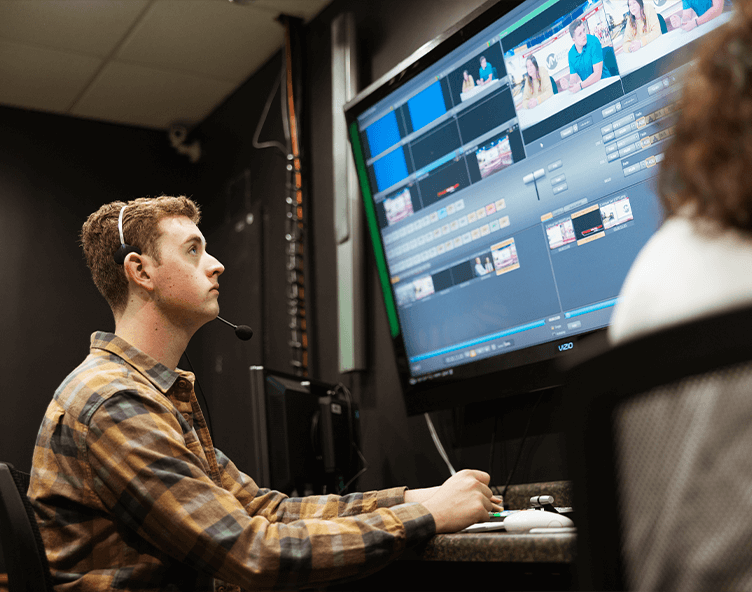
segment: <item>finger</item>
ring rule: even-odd
[[[488,498],[490,501],[493,496],[493,492],[492,491],[488,486],[481,484],[479,487],[479,492],[480,490],[486,498]]]
[[[490,475],[483,471],[473,469],[469,469],[466,471],[476,479],[485,485],[488,485],[490,482]]]

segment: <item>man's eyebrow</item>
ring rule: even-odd
[[[197,243],[203,245],[204,249],[206,247],[207,243],[204,237],[200,235],[196,234],[195,235],[191,235],[188,239],[185,240],[183,244],[186,245],[190,243]]]

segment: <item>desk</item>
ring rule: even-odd
[[[513,534],[502,531],[493,532],[437,535],[425,543],[406,551],[400,559],[373,575],[364,579],[328,588],[335,591],[354,590],[365,592],[384,592],[392,590],[431,591],[476,590],[571,590],[575,587],[574,564],[576,549],[576,533],[549,534]],[[527,507],[530,496],[544,494],[553,494],[557,506],[571,506],[571,484],[567,482],[548,482],[544,483],[511,486],[507,494],[507,507],[518,508]]]
[[[427,561],[471,562],[475,561],[505,563],[555,563],[568,564],[573,562],[575,557],[576,537],[575,533],[545,534],[513,534],[502,531],[495,532],[437,535],[424,545],[410,551],[414,559]]]
[[[571,533],[553,534],[512,534],[499,532],[438,535],[423,545],[407,550],[403,556],[380,571],[363,579],[328,587],[333,592],[387,592],[391,591],[436,592],[491,590],[576,590],[575,561],[576,535]]]
[[[619,76],[610,76],[595,83],[575,93],[565,90],[560,91],[533,109],[518,109],[518,118],[520,129],[525,129],[542,121],[568,107],[594,94],[607,86],[620,82]]]

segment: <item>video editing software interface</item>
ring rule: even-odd
[[[623,0],[525,2],[358,116],[356,134],[369,187],[364,189],[367,216],[375,217],[393,299],[413,383],[452,373],[456,366],[607,326],[625,276],[639,250],[659,226],[662,214],[655,190],[657,172],[678,114],[682,75],[689,67],[696,40],[731,17],[729,11],[688,32],[681,28],[682,0],[643,0],[647,23],[659,16],[662,34],[637,46],[628,37],[630,4]]]

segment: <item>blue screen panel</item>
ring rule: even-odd
[[[416,131],[433,121],[442,115],[446,113],[446,108],[440,82],[439,80],[407,101],[413,128]]]
[[[388,114],[366,128],[366,132],[368,140],[371,156],[375,157],[400,141],[400,136],[396,116],[394,111],[390,111]]]
[[[373,163],[373,167],[379,192],[382,191],[400,181],[408,176],[407,166],[403,149],[399,147]]]

